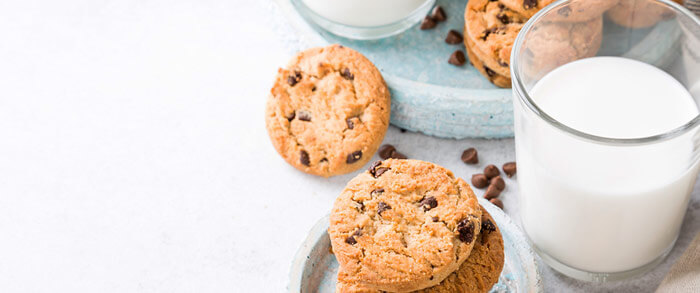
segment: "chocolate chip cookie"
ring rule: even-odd
[[[652,26],[667,17],[672,17],[673,15],[670,9],[659,3],[647,1],[620,0],[618,4],[610,9],[607,13],[608,18],[617,24],[625,27],[636,28],[643,28]],[[682,4],[682,0],[672,0],[677,3]]]
[[[322,48],[314,48],[298,53],[286,67],[279,70],[266,105],[266,127],[272,143],[281,156],[291,165],[304,172],[325,177],[348,173],[358,169],[371,159],[379,146],[389,125],[390,107],[390,93],[379,71],[368,59],[356,51],[340,45],[333,45]]]
[[[465,181],[455,177],[451,171],[432,163],[410,159],[404,160],[390,159],[373,163],[368,171],[360,174],[349,182],[334,204],[330,217],[329,233],[333,250],[340,265],[339,281],[361,286],[368,289],[396,292],[419,290],[436,285],[457,269],[466,259],[472,250],[481,229],[481,211],[475,195]]]
[[[472,62],[473,67],[477,69],[483,76],[487,78],[490,82],[499,87],[506,88],[511,86],[511,81],[510,76],[504,76],[497,73],[487,66],[484,63],[473,51],[473,46],[469,40],[465,40],[465,45],[471,64]]]
[[[504,265],[504,245],[501,233],[491,215],[482,208],[481,229],[471,253],[464,263],[460,266],[458,270],[451,274],[436,286],[413,292],[416,293],[452,293],[456,292],[471,293],[482,293],[489,292],[492,287],[497,283]],[[338,282],[336,288],[336,292],[341,293],[379,293],[378,290],[366,289],[356,284],[352,284],[344,282]]]
[[[586,21],[601,16],[604,12],[617,4],[617,0],[579,0],[567,4],[559,8],[547,17],[550,21],[566,21],[577,22]],[[511,10],[515,11],[524,17],[529,18],[546,6],[557,0],[498,0],[504,5]]]

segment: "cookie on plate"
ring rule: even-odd
[[[360,286],[369,289],[396,292],[419,290],[436,285],[457,269],[467,258],[471,252],[481,228],[481,211],[475,195],[465,180],[455,177],[451,171],[432,163],[416,160],[400,160],[390,159],[373,163],[368,171],[360,174],[350,181],[335,202],[330,217],[329,233],[334,253],[340,265],[339,281]]]
[[[467,40],[465,40],[465,45],[468,56],[471,63],[473,67],[474,67],[493,84],[502,88],[506,88],[511,86],[511,81],[510,76],[504,76],[497,73],[484,64],[482,60],[473,52],[472,44]]]
[[[464,263],[458,269],[437,285],[413,293],[452,293],[456,292],[471,293],[482,293],[489,292],[492,287],[497,283],[502,270],[504,266],[504,245],[501,233],[495,222],[489,213],[482,206],[481,231],[477,238],[473,249],[471,253]],[[336,286],[336,292],[341,293],[379,293],[378,290],[366,289],[357,285],[344,282],[338,282]]]
[[[379,71],[369,60],[355,50],[339,45],[333,45],[326,47],[309,49],[299,53],[291,60],[287,67],[279,70],[266,105],[266,127],[271,140],[278,153],[291,165],[304,172],[325,177],[348,173],[360,168],[369,161],[378,148],[388,128],[390,112],[390,93]]]
[[[658,2],[644,1],[620,0],[618,4],[609,10],[607,13],[608,18],[617,24],[621,26],[632,28],[643,28],[653,26],[664,18],[673,16],[670,10]],[[677,3],[682,4],[682,0],[672,0]]]

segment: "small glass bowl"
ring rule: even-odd
[[[329,19],[317,13],[311,9],[301,0],[290,0],[297,11],[306,19],[329,32],[339,36],[351,39],[364,40],[380,39],[398,34],[406,30],[422,20],[429,12],[435,3],[435,0],[428,0],[412,12],[402,19],[388,24],[377,26],[356,26],[340,23]]]

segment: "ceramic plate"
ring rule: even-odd
[[[312,229],[296,255],[290,271],[290,282],[288,286],[288,292],[293,293],[330,293],[335,292],[336,279],[338,264],[334,256],[331,252],[331,245],[327,230],[329,226],[329,217],[325,216]],[[505,264],[498,283],[492,288],[491,292],[542,292],[542,285],[537,262],[533,252],[525,238],[515,223],[502,211],[484,199],[479,198],[479,202],[491,215],[500,229],[503,236],[505,252]]]

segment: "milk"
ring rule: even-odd
[[[368,27],[384,25],[399,21],[406,17],[429,0],[302,0],[311,10],[330,20],[340,23],[353,26]]]
[[[516,102],[514,107],[520,107],[516,115],[516,146],[523,226],[529,238],[541,252],[570,267],[590,272],[621,272],[641,267],[657,259],[669,249],[677,237],[697,173],[692,132],[663,142],[633,146],[628,145],[614,146],[592,143],[557,129],[525,110],[520,102]],[[565,125],[584,133],[611,138],[638,138],[661,134],[683,125],[699,114],[693,98],[680,83],[668,74],[650,65],[629,59],[617,57],[594,57],[573,62],[560,67],[549,73],[531,89],[530,96],[543,111]]]

